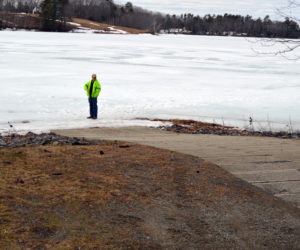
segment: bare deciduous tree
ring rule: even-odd
[[[299,23],[300,19],[297,15],[292,13],[299,13],[300,9],[300,1],[296,0],[288,0],[288,2],[286,6],[280,9],[276,9],[278,14],[286,19],[286,22],[292,23],[294,25]],[[299,35],[298,39],[277,39],[276,42],[282,44],[284,48],[279,50],[274,54],[279,55],[277,54],[284,55],[284,56],[288,53],[294,51],[299,48],[300,48],[300,39],[299,41],[300,36]],[[300,59],[300,56],[295,55],[294,57],[293,55],[293,59]]]

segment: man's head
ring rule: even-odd
[[[95,81],[97,77],[96,74],[93,74],[92,76],[92,80],[94,80]]]

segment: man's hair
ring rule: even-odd
[[[92,77],[97,77],[96,74],[92,74]]]

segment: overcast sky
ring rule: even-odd
[[[143,7],[150,10],[164,12],[164,13],[175,14],[189,13],[198,14],[202,16],[206,14],[222,14],[226,13],[235,14],[240,14],[244,15],[249,14],[255,17],[263,17],[269,15],[274,19],[283,19],[276,13],[276,9],[284,7],[288,5],[288,0],[131,0],[132,3],[137,6]],[[130,0],[115,0],[115,2],[123,4]],[[297,14],[299,17],[300,11],[297,12],[292,14]]]

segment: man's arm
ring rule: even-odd
[[[95,89],[95,93],[97,97],[98,97],[98,96],[101,91],[101,86],[99,82],[98,81],[95,87],[97,87]]]
[[[88,89],[88,81],[84,86],[84,90],[87,91]]]

